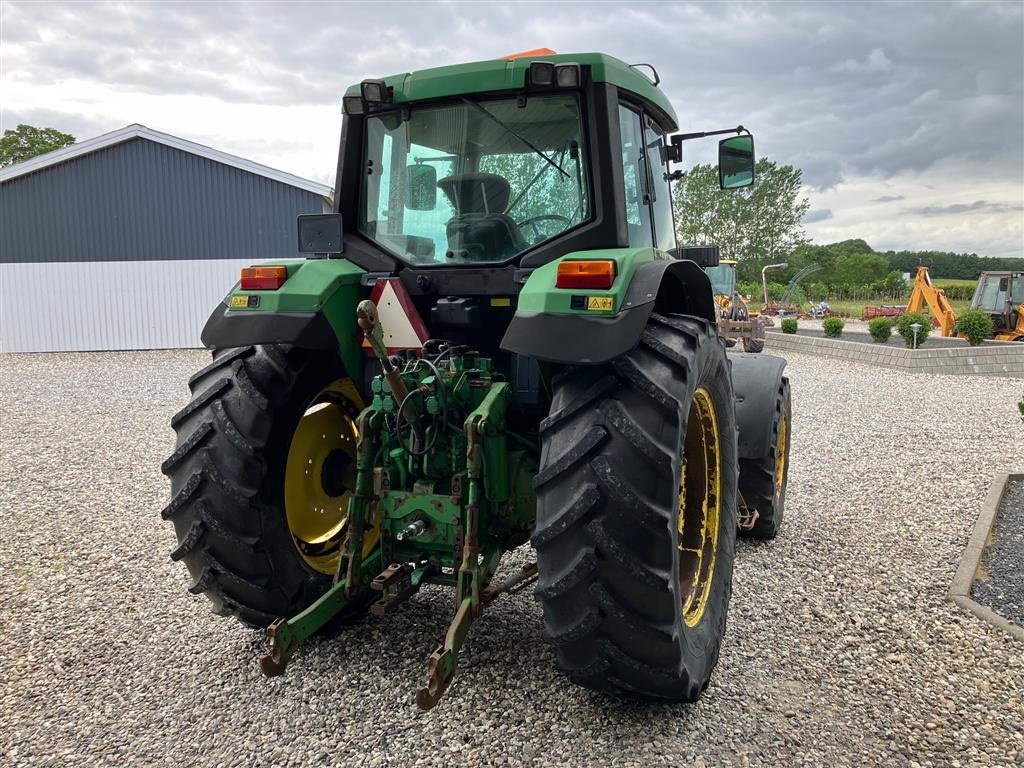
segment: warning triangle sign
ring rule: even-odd
[[[398,278],[386,278],[376,280],[370,298],[377,307],[378,318],[383,330],[384,342],[390,354],[402,349],[420,349],[425,341],[429,339],[429,334],[407,291]],[[373,356],[371,348],[364,337],[362,345],[367,356]]]

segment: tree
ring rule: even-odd
[[[766,158],[757,161],[754,185],[743,189],[723,192],[719,187],[717,166],[711,165],[695,165],[675,186],[673,194],[677,225],[677,237],[680,244],[718,244],[722,258],[732,258],[740,262],[739,272],[742,279],[759,279],[760,266],[786,259],[794,248],[808,241],[800,221],[809,208],[809,199],[801,195],[802,177],[800,169],[787,165],[780,166]]]
[[[841,256],[836,260],[832,284],[850,289],[864,287],[883,279],[889,271],[888,261],[884,256],[874,253],[853,253],[848,255]]]
[[[74,144],[76,140],[74,136],[48,127],[40,128],[25,124],[19,124],[17,128],[5,130],[0,140],[0,167],[4,167],[27,160],[42,154]]]

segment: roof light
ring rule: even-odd
[[[527,51],[519,52],[500,57],[509,61],[521,58],[532,58],[538,56],[545,56],[558,55],[554,50],[547,48],[538,48]]]
[[[529,73],[529,84],[535,86],[550,86],[554,85],[555,77],[555,66],[552,62],[535,61],[530,64]]]
[[[368,79],[361,82],[360,87],[362,99],[368,104],[380,104],[390,101],[391,92],[383,79]]]
[[[577,88],[580,84],[580,66],[577,64],[565,64],[556,66],[554,70],[555,78],[555,82],[558,87],[569,88]]]
[[[342,105],[344,114],[349,115],[360,115],[366,113],[365,103],[361,95],[354,95],[352,96],[344,96]]]
[[[283,266],[258,266],[241,269],[240,289],[245,290],[278,290],[287,279],[287,269]]]
[[[616,277],[615,261],[611,260],[561,261],[557,268],[556,288],[593,289],[607,289],[611,287]]]

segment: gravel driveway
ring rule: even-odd
[[[720,665],[703,700],[692,706],[642,705],[615,700],[568,685],[554,670],[552,653],[542,641],[540,612],[528,591],[500,601],[474,626],[455,684],[439,708],[423,714],[413,706],[412,688],[450,618],[449,595],[437,590],[422,593],[396,615],[358,625],[335,639],[309,642],[283,677],[268,682],[257,670],[262,634],[211,614],[204,600],[187,594],[185,568],[168,560],[174,533],[158,516],[169,489],[158,467],[173,445],[168,419],[186,400],[186,378],[208,360],[200,351],[0,356],[0,605],[0,761],[9,765],[491,765],[1016,765],[1024,764],[1024,646],[946,602],[945,594],[997,463],[995,456],[1024,456],[1024,433],[1015,414],[1020,387],[995,378],[922,376],[793,354],[790,363],[794,412],[793,457],[784,530],[776,543],[741,545],[730,620]]]

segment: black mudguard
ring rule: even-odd
[[[772,429],[776,398],[786,363],[785,359],[771,355],[735,352],[729,352],[732,369],[732,376],[736,402],[736,413],[738,430],[738,453],[740,458],[759,459],[775,449],[772,443]]]
[[[517,312],[510,324],[501,343],[501,349],[543,361],[570,364],[598,364],[607,362],[627,352],[636,346],[652,312],[693,315],[715,322],[716,314],[709,279],[704,271],[690,260],[661,259],[644,264],[637,269],[624,297],[621,311],[613,316],[527,312]]]
[[[234,313],[222,302],[210,316],[201,334],[202,343],[210,349],[246,346],[252,344],[284,343],[312,349],[336,350],[339,344],[337,336],[325,316],[320,312],[280,312]]]

